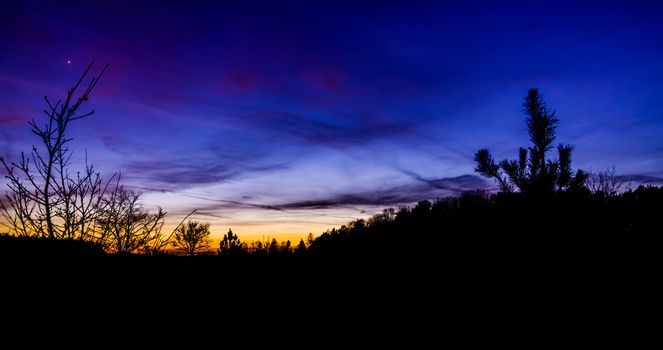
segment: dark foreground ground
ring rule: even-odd
[[[111,328],[102,327],[102,336],[109,337],[108,330],[141,334],[144,327],[166,329],[160,340],[183,337],[182,332],[205,332],[194,337],[207,339],[249,330],[250,340],[278,329],[281,335],[305,333],[316,340],[305,343],[314,348],[367,341],[366,346],[400,341],[402,346],[423,347],[460,342],[466,345],[595,345],[601,343],[629,346],[646,343],[655,326],[650,320],[657,312],[660,272],[659,244],[650,240],[604,237],[600,240],[577,240],[572,246],[560,239],[475,239],[457,240],[433,249],[421,248],[407,252],[373,252],[317,256],[255,257],[108,256],[77,248],[54,249],[46,242],[43,247],[0,244],[0,256],[3,318],[14,324],[45,324],[66,329],[77,327],[99,331],[98,325],[110,323]],[[218,323],[230,325],[220,329]]]
[[[61,326],[69,330],[100,328],[105,339],[126,339],[129,331],[149,339],[211,339],[221,348],[234,338],[248,344],[271,330],[278,329],[278,335],[271,335],[270,346],[302,342],[297,336],[315,334],[315,341],[302,343],[309,348],[341,347],[354,349],[359,344],[347,337],[369,338],[364,347],[376,347],[376,342],[399,348],[423,348],[462,345],[473,348],[525,346],[586,347],[608,344],[612,347],[632,348],[650,344],[661,309],[661,248],[663,188],[642,188],[615,198],[562,194],[545,203],[515,195],[467,196],[430,203],[424,201],[386,221],[355,222],[320,236],[304,255],[285,256],[191,257],[167,256],[113,256],[77,242],[18,240],[0,236],[0,314],[5,323],[40,330]],[[238,338],[237,330],[251,330],[251,334]],[[145,327],[158,327],[159,333],[144,332]],[[98,327],[100,320],[111,326]]]
[[[409,249],[351,252],[281,256],[137,256],[106,255],[92,246],[70,241],[26,240],[0,237],[0,261],[5,289],[34,284],[37,290],[59,285],[64,288],[99,285],[103,288],[142,287],[166,290],[198,288],[228,292],[245,289],[258,294],[291,289],[294,293],[306,297],[305,288],[316,287],[362,296],[361,289],[385,292],[400,290],[410,293],[432,293],[437,290],[487,296],[500,294],[512,288],[515,295],[539,291],[556,292],[560,297],[585,288],[603,292],[646,285],[660,279],[660,243],[652,238],[605,236],[595,235],[588,239],[561,237],[481,237],[436,241],[435,247],[414,245]]]

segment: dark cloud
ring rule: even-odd
[[[126,163],[123,167],[123,175],[130,179],[140,179],[158,185],[163,185],[174,188],[178,188],[182,186],[187,187],[204,184],[212,184],[227,181],[241,176],[248,173],[269,172],[287,168],[287,164],[249,165],[240,163],[226,162],[218,163],[194,161],[190,159],[178,158],[180,159],[144,161],[133,161]]]
[[[402,173],[415,180],[429,185],[430,187],[442,190],[449,191],[456,193],[485,187],[486,185],[485,181],[480,177],[473,175],[462,175],[457,177],[447,178],[441,178],[433,179],[427,178],[413,171],[405,169],[401,167],[395,167]]]
[[[105,133],[100,136],[100,139],[103,145],[109,150],[124,156],[128,156],[132,154],[132,150],[127,147],[127,141],[118,135],[114,134]]]
[[[220,165],[193,163],[186,159],[179,159],[175,160],[135,161],[127,163],[123,168],[129,178],[140,178],[162,184],[170,185],[175,184],[206,184],[220,182],[224,181],[237,175],[237,171],[226,165]]]
[[[394,206],[410,204],[425,199],[435,199],[477,189],[485,188],[486,184],[484,180],[477,176],[473,175],[464,175],[456,177],[433,179],[401,186],[362,192],[352,193],[333,194],[322,198],[283,203],[273,207],[287,209],[326,209],[340,207],[365,206]]]
[[[456,177],[434,179],[427,182],[413,183],[370,191],[362,191],[347,193],[333,193],[315,198],[284,202],[277,202],[273,204],[259,203],[242,200],[222,199],[189,192],[163,188],[147,187],[131,187],[152,192],[171,193],[187,197],[211,202],[207,205],[196,207],[203,213],[213,214],[215,210],[230,209],[251,209],[277,211],[294,214],[296,210],[309,209],[323,209],[348,208],[365,213],[361,207],[370,206],[397,206],[410,204],[425,199],[433,200],[444,197],[458,194],[463,192],[486,188],[486,182],[480,177],[473,175],[464,175]]]
[[[657,176],[638,174],[629,174],[621,176],[622,180],[626,182],[630,182],[636,184],[655,185],[659,185],[663,184],[663,177]]]
[[[141,191],[164,193],[171,193],[190,198],[198,199],[216,203],[201,207],[180,209],[181,212],[189,212],[193,209],[207,210],[218,209],[258,209],[282,211],[282,208],[264,204],[258,204],[245,201],[230,200],[215,198],[195,193],[187,192],[170,188],[164,188],[141,186],[130,186],[124,186]]]
[[[240,120],[243,124],[258,128],[269,133],[275,132],[281,136],[289,137],[296,141],[308,144],[318,144],[334,146],[344,146],[361,144],[379,139],[395,137],[407,134],[414,128],[414,117],[404,121],[397,118],[388,118],[371,112],[351,113],[317,113],[313,112],[307,113],[298,113],[283,111],[268,110],[254,113]]]

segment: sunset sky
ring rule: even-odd
[[[144,202],[151,208],[160,204],[169,214],[169,223],[178,222],[193,207],[200,210],[193,218],[210,223],[216,238],[231,228],[244,240],[267,238],[297,239],[382,210],[478,188],[491,189],[495,183],[475,176],[472,157],[476,149],[488,147],[496,158],[515,157],[518,147],[529,144],[520,104],[529,87],[538,87],[560,119],[557,141],[575,144],[574,167],[597,171],[614,165],[617,171],[638,182],[662,183],[663,171],[663,3],[658,1],[375,1],[3,1],[0,11],[0,154],[12,158],[38,141],[29,131],[27,120],[43,117],[43,95],[58,99],[93,59],[96,73],[105,62],[111,64],[88,104],[97,111],[93,118],[77,122],[71,130],[76,168],[86,156],[107,176],[120,170],[124,184],[144,193]]]

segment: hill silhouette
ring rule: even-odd
[[[627,249],[628,244],[652,240],[657,235],[659,224],[658,214],[663,210],[663,189],[659,187],[641,186],[635,190],[614,196],[607,196],[602,193],[592,193],[586,190],[575,192],[553,192],[544,197],[518,193],[506,193],[488,194],[480,192],[469,193],[432,202],[425,199],[412,208],[403,208],[391,216],[386,211],[366,221],[360,219],[340,228],[327,231],[317,238],[309,249],[311,254],[348,256],[372,255],[386,257],[457,256],[463,255],[488,258],[531,255],[532,259],[544,259],[542,255],[591,257],[605,253],[604,249]]]

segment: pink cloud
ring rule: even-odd
[[[13,112],[5,113],[0,114],[0,125],[6,126],[11,125],[23,125],[32,119],[31,115],[25,113]]]

